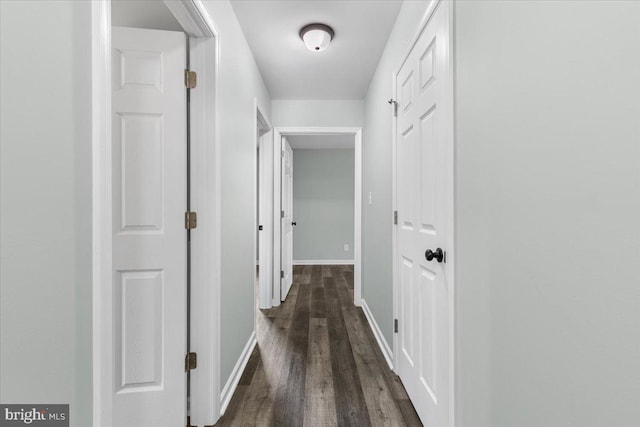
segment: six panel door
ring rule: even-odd
[[[424,252],[447,247],[448,208],[447,203],[447,162],[451,143],[447,135],[447,87],[449,51],[447,2],[441,2],[397,76],[396,83],[398,102],[396,167],[397,175],[397,207],[398,213],[396,270],[397,274],[399,319],[397,371],[417,411],[425,426],[447,426],[449,418],[449,377],[452,367],[449,359],[450,313],[449,298],[450,292],[446,275],[445,263],[433,259],[429,262]]]
[[[186,92],[184,84],[184,72],[186,60],[186,39],[184,33],[126,28],[113,28],[113,86],[112,90],[113,126],[113,302],[114,333],[113,425],[121,427],[171,427],[186,425],[186,379],[184,365],[186,346],[186,292],[187,244],[184,220],[187,187],[186,150]]]

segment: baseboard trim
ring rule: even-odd
[[[231,374],[220,395],[220,417],[224,414],[234,393],[255,346],[257,343],[255,330],[253,331],[240,356]]]
[[[354,265],[354,260],[293,260],[293,265]]]
[[[366,299],[362,299],[362,308],[365,315],[367,319],[378,344],[391,370],[394,370],[393,363],[393,353],[373,315],[365,300]]]

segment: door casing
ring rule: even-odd
[[[451,291],[448,302],[450,315],[449,348],[449,362],[450,371],[449,386],[450,402],[449,427],[455,426],[455,349],[455,260],[455,199],[454,195],[455,183],[455,168],[454,97],[454,70],[453,57],[454,47],[453,38],[450,33],[449,42],[449,74],[445,77],[447,81],[446,86],[447,98],[450,103],[443,108],[447,113],[445,125],[450,152],[446,156],[448,163],[445,167],[447,176],[446,199],[448,216],[447,220],[446,249],[447,253],[446,272]],[[392,99],[397,100],[396,79],[401,70],[440,3],[447,0],[432,0],[420,22],[416,32],[397,67],[391,76],[391,87]],[[392,251],[393,261],[392,266],[393,288],[393,318],[398,320],[400,310],[398,297],[399,273],[396,263],[398,253],[397,242],[397,226],[392,225]],[[398,210],[397,197],[397,124],[395,119],[392,119],[392,204],[394,212]],[[393,364],[394,372],[397,368],[398,342],[398,333],[393,333]],[[447,7],[450,32],[453,28],[454,2]]]
[[[220,139],[216,113],[218,109],[218,33],[211,18],[200,0],[164,1],[189,37],[191,69],[198,71],[198,87],[191,94],[191,208],[199,214],[198,228],[192,233],[191,346],[198,354],[198,368],[191,374],[191,422],[196,425],[213,425],[219,417],[220,399],[219,358],[220,350],[220,256],[221,214]],[[92,286],[93,384],[93,426],[98,427],[111,427],[113,406],[111,398],[113,371],[113,348],[112,251],[111,118],[111,0],[96,0],[91,3],[92,49],[92,238],[93,242],[92,259],[93,282]]]
[[[281,244],[280,240],[281,232],[280,209],[282,179],[281,172],[281,141],[283,136],[292,135],[353,135],[355,140],[354,154],[355,160],[354,168],[355,176],[354,201],[354,305],[362,306],[362,296],[361,292],[362,282],[362,265],[361,261],[362,247],[361,235],[362,223],[362,128],[358,127],[274,127],[274,147],[278,147],[273,154],[274,190],[273,237],[273,281],[274,285],[273,306],[278,306],[281,302],[280,286],[281,256]]]
[[[265,113],[265,109],[259,105],[258,99],[254,97],[255,121],[255,129],[259,130],[256,143],[260,150],[260,154],[255,163],[259,165],[260,183],[259,187],[255,190],[259,200],[258,209],[263,230],[259,231],[260,235],[259,248],[254,248],[254,252],[258,251],[260,264],[258,302],[260,309],[267,309],[272,307],[273,267],[272,256],[273,241],[272,212],[273,195],[272,190],[272,163],[270,155],[273,149],[272,127]],[[255,323],[255,310],[254,312],[254,325]],[[254,245],[258,244],[257,240]]]

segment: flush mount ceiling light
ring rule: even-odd
[[[306,26],[301,29],[299,34],[308,49],[312,51],[322,51],[326,49],[334,36],[334,32],[332,28],[324,24],[314,23]]]

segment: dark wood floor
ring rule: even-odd
[[[257,332],[258,344],[251,357],[225,414],[216,425],[227,426],[422,426],[398,377],[389,369],[370,329],[362,310],[353,305],[353,266],[296,266],[294,270],[294,284],[285,302],[276,309],[257,311]]]

